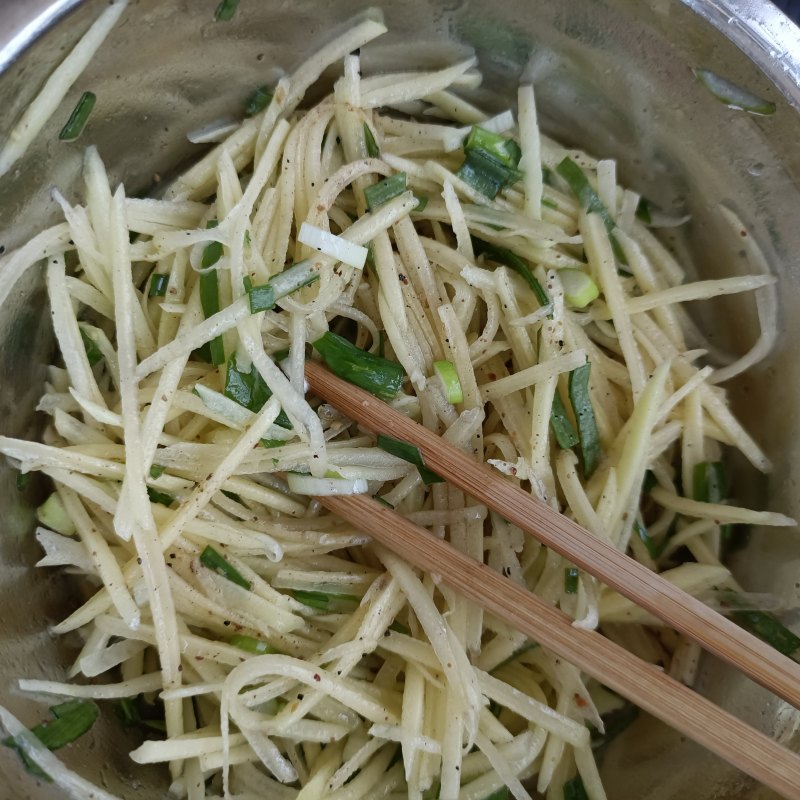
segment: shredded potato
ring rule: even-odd
[[[519,109],[490,118],[456,94],[481,80],[472,56],[436,71],[362,76],[357,49],[386,31],[380,20],[367,16],[278,83],[268,108],[241,124],[156,199],[139,201],[110,185],[99,153],[87,151],[85,205],[71,206],[55,192],[65,220],[0,261],[2,293],[43,258],[59,354],[39,408],[50,417],[41,444],[0,437],[0,451],[23,472],[42,470],[56,489],[35,536],[46,553],[40,564],[83,574],[93,594],[54,630],[79,633],[84,643],[69,675],[100,680],[80,684],[22,680],[20,688],[36,694],[143,704],[160,719],[166,741],[146,741],[129,755],[138,764],[166,762],[165,783],[175,797],[394,798],[484,800],[505,787],[515,798],[561,797],[567,781],[580,781],[591,800],[605,798],[591,744],[620,700],[532,642],[329,513],[310,494],[368,492],[571,615],[579,627],[596,628],[690,683],[699,655],[693,645],[458,490],[442,483],[305,391],[303,363],[319,350],[325,336],[340,332],[401,382],[383,398],[684,589],[710,601],[740,589],[722,562],[730,524],[793,525],[783,514],[734,507],[720,478],[721,445],[739,449],[759,470],[770,462],[730,413],[720,383],[766,356],[775,337],[775,287],[751,236],[746,246],[756,274],[684,284],[682,268],[635,214],[639,196],[618,186],[615,163],[565,149],[540,133],[532,86],[519,87]],[[689,348],[681,303],[754,290],[764,331],[750,353],[720,370]],[[25,753],[73,796],[90,796],[82,782],[2,710],[0,718]],[[299,110],[307,88],[344,58],[343,76],[318,106]],[[460,166],[491,151],[514,179],[488,193],[489,172]],[[577,271],[587,299],[573,299],[563,270]],[[106,30],[125,6],[117,1],[101,19]],[[428,110],[424,124],[401,113],[411,108]],[[11,143],[0,172],[23,145]],[[737,236],[742,222],[723,210]],[[684,547],[698,563],[678,563]]]

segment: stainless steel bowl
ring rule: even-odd
[[[800,267],[800,32],[766,0],[492,0],[409,0],[384,6],[392,41],[419,42],[465,42],[477,48],[486,77],[480,99],[495,109],[508,104],[523,71],[535,79],[544,126],[553,135],[619,161],[621,179],[666,206],[687,209],[693,220],[675,244],[701,275],[731,274],[744,269],[741,254],[721,239],[717,203],[728,203],[747,222],[782,281],[781,341],[770,361],[732,386],[735,407],[773,459],[776,469],[766,482],[741,469],[737,486],[740,497],[796,516],[800,515]],[[198,152],[185,134],[208,120],[239,111],[244,97],[279,65],[289,69],[336,24],[370,4],[359,0],[243,1],[233,22],[214,23],[215,0],[133,0],[126,15],[22,162],[0,182],[0,245],[11,250],[56,216],[48,191],[52,185],[77,196],[82,149],[89,142],[97,144],[114,180],[124,180],[129,193],[143,193]],[[30,535],[39,485],[18,493],[11,470],[0,466],[0,492],[3,508],[0,543],[2,620],[0,662],[2,702],[32,724],[40,713],[12,690],[15,677],[63,677],[75,642],[53,639],[47,628],[79,603],[74,587],[58,573],[31,569],[39,555]],[[763,799],[770,795],[718,760],[649,719],[642,718],[607,753],[603,766],[610,799]],[[0,139],[55,66],[105,5],[104,0],[1,0],[0,11]],[[0,312],[0,431],[10,435],[35,436],[40,423],[34,411],[53,346],[40,274],[18,286]],[[133,766],[124,755],[131,745],[109,712],[91,735],[63,754],[70,765],[123,798],[164,798],[163,773]],[[797,748],[800,714],[711,659],[704,660],[698,685],[709,697]],[[735,571],[747,588],[779,594],[795,605],[800,598],[800,536],[796,533],[754,532],[749,548],[734,560]],[[777,102],[775,116],[758,117],[724,108],[695,82],[690,67],[705,66]],[[744,348],[755,336],[751,305],[731,301],[715,305],[714,341],[721,346]],[[0,797],[45,799],[62,795],[24,775],[13,753],[0,747]],[[78,143],[59,143],[57,135],[81,91],[92,89],[99,97],[89,128]]]

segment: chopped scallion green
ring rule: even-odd
[[[747,609],[747,602],[738,597],[735,592],[726,592],[727,604],[732,610],[726,612],[736,623],[764,641],[782,654],[795,658],[800,658],[800,638],[782,624],[774,615],[755,609]]]
[[[548,306],[551,302],[550,297],[533,274],[527,262],[508,249],[497,246],[473,236],[472,242],[475,255],[483,255],[488,259],[507,266],[521,276],[530,287],[541,306]]]
[[[466,157],[464,162],[456,173],[458,177],[477,191],[491,199],[495,198],[501,189],[511,186],[522,178],[522,173],[517,169],[504,163],[487,150],[477,148],[466,151]]]
[[[463,390],[455,366],[452,362],[445,360],[433,361],[434,370],[442,384],[445,395],[449,403],[456,404],[463,402]]]
[[[564,290],[564,297],[568,306],[572,308],[581,309],[585,307],[599,296],[599,288],[590,276],[581,270],[570,268],[565,268],[557,271]]]
[[[59,134],[59,139],[63,141],[72,141],[78,138],[82,132],[95,105],[97,99],[95,94],[89,91],[85,91],[82,95],[71,114],[67,122]]]
[[[633,525],[634,530],[636,534],[645,546],[650,556],[654,561],[658,559],[663,552],[667,542],[666,536],[661,542],[654,541],[650,536],[645,526],[637,519],[635,519]]]
[[[726,468],[722,462],[702,462],[694,465],[692,477],[693,481],[692,491],[694,499],[702,502],[717,503],[722,503],[728,498],[729,484]],[[726,524],[720,526],[720,533],[722,540],[727,542],[731,537],[732,525]]]
[[[246,103],[245,108],[245,116],[251,117],[259,113],[267,108],[273,99],[273,93],[269,87],[265,86],[261,86],[253,90]]]
[[[380,151],[377,144],[371,129],[365,121],[363,126],[365,142],[367,153],[370,158],[380,158]]]
[[[24,491],[27,487],[30,481],[31,473],[29,472],[18,472],[16,476],[16,487],[18,491]]]
[[[214,16],[216,21],[230,21],[235,14],[240,1],[241,0],[221,0],[215,10]]]
[[[693,70],[695,77],[716,99],[733,109],[741,110],[760,115],[773,115],[776,110],[776,104],[759,96],[727,79],[720,76],[710,70],[698,68]]]
[[[398,172],[368,187],[364,190],[364,194],[367,208],[371,211],[377,208],[406,191],[406,173],[402,172]]]
[[[429,201],[428,196],[424,195],[414,195],[417,200],[417,204],[412,211],[417,213],[421,213],[426,208]]]
[[[268,283],[263,285],[252,286],[247,292],[249,300],[250,310],[252,314],[274,309],[276,300],[273,288]]]
[[[521,157],[521,150],[518,144],[512,139],[506,138],[501,135],[487,130],[478,126],[473,126],[465,142],[464,147],[465,152],[476,150],[481,150],[489,154],[506,166],[518,167]]]
[[[235,354],[227,362],[226,379],[223,394],[254,413],[259,412],[272,396],[272,392],[254,365],[251,364],[250,372],[244,372],[238,369]],[[286,429],[292,429],[291,422],[282,409],[276,420],[275,424]]]
[[[95,341],[88,335],[82,327],[79,327],[82,341],[86,352],[89,365],[93,367],[103,359],[103,355]]]
[[[567,414],[567,411],[557,389],[554,395],[550,418],[550,424],[559,446],[564,449],[570,449],[579,443],[579,436]]]
[[[149,473],[151,478],[154,480],[158,479],[165,471],[165,467],[157,464],[153,464],[150,468]]]
[[[166,296],[169,279],[169,275],[164,274],[152,273],[148,293],[148,297],[162,297]]]
[[[229,639],[229,644],[247,652],[258,655],[279,653],[276,649],[267,643],[247,635],[236,634]]]
[[[409,443],[382,434],[378,434],[376,443],[379,448],[416,466],[423,481],[427,485],[442,482],[445,480],[426,467],[421,453],[417,447]]]
[[[171,507],[175,501],[175,499],[172,495],[157,490],[149,486],[147,486],[147,492],[150,502],[163,505],[167,507]]]
[[[570,400],[577,423],[584,471],[586,477],[590,476],[596,467],[602,452],[595,416],[589,393],[589,378],[592,364],[588,363],[570,372],[568,384]]]
[[[635,213],[636,217],[647,225],[651,224],[652,220],[651,209],[651,203],[647,198],[641,197],[637,205],[636,211]]]
[[[563,796],[564,800],[589,800],[586,790],[580,775],[577,776],[563,785]]]
[[[360,349],[344,338],[332,332],[328,332],[311,344],[320,353],[327,366],[338,376],[373,394],[383,400],[391,400],[400,392],[405,376],[405,372],[400,364]]]
[[[575,567],[567,567],[564,571],[564,592],[567,594],[577,594],[579,585],[579,570]]]
[[[251,583],[246,579],[216,550],[208,544],[202,552],[200,556],[200,560],[203,565],[232,582],[248,590],[251,588]]]
[[[324,612],[337,613],[351,611],[358,606],[360,599],[352,595],[344,594],[337,594],[304,590],[291,590],[291,595],[298,601],[310,607]]]

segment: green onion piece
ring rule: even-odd
[[[115,704],[115,711],[123,726],[127,728],[134,727],[141,727],[162,733],[166,732],[163,703],[148,704],[140,694],[134,698],[122,698]]]
[[[563,796],[564,800],[589,800],[586,790],[580,775],[579,775],[564,784],[563,789]]]
[[[209,270],[200,274],[199,282],[201,305],[205,319],[209,318],[220,311],[219,287],[217,269],[208,269],[219,260],[222,254],[222,245],[217,242],[211,242],[204,250],[202,260],[202,268]],[[219,336],[208,342],[210,360],[213,365],[218,366],[225,363],[223,336]],[[216,227],[216,221],[209,221],[206,227]]]
[[[389,627],[389,630],[405,635],[410,636],[412,631],[406,626],[398,621],[394,621]]]
[[[727,499],[729,491],[729,482],[726,469],[722,462],[702,462],[694,465],[692,477],[693,483],[693,496],[695,500],[712,503],[722,503]],[[722,540],[727,542],[732,536],[732,524],[720,525],[720,533]]]
[[[558,274],[564,289],[564,295],[567,305],[572,308],[580,309],[585,307],[599,296],[599,288],[588,274],[579,269],[566,268],[559,270]]]
[[[554,395],[550,418],[550,424],[559,446],[563,449],[570,449],[579,443],[579,439],[578,434],[567,414],[567,411],[557,389]]]
[[[552,170],[548,167],[542,165],[542,176],[543,184],[553,187],[556,187],[556,180]]]
[[[18,491],[24,491],[27,487],[30,481],[31,473],[29,472],[18,472],[16,476],[16,487]]]
[[[166,296],[169,279],[169,275],[165,274],[160,274],[154,273],[151,277],[148,295],[150,297],[162,297]]]
[[[567,567],[564,571],[564,590],[566,594],[577,594],[579,585],[579,570],[575,567]]]
[[[359,604],[361,598],[346,594],[337,594],[327,593],[305,590],[291,590],[291,594],[294,598],[303,604],[321,611],[336,613],[337,612],[352,611],[354,607]]]
[[[570,400],[578,427],[584,472],[587,478],[592,474],[599,460],[602,451],[593,408],[589,393],[589,378],[592,364],[588,363],[570,372],[568,384]]]
[[[35,726],[31,731],[42,744],[51,750],[56,750],[74,741],[91,729],[99,715],[99,708],[95,703],[85,700],[71,700],[49,708],[54,719]],[[16,737],[9,737],[3,740],[4,745],[17,751],[27,771],[49,782],[51,778],[29,757]]]
[[[59,139],[63,141],[72,141],[78,138],[82,132],[95,105],[96,101],[96,95],[90,91],[86,91],[82,95],[71,114],[67,122],[64,126],[59,134]]]
[[[244,112],[246,117],[251,117],[259,113],[267,108],[273,99],[273,93],[269,87],[265,86],[261,86],[253,90],[246,103]]]
[[[456,404],[463,402],[463,390],[455,367],[452,362],[446,360],[434,361],[433,366],[436,374],[441,381],[445,392],[445,395],[449,403]]]
[[[527,262],[508,249],[497,246],[472,236],[472,242],[475,255],[483,255],[491,260],[504,265],[516,272],[524,279],[534,293],[540,306],[548,306],[551,302],[550,297],[533,274]]]
[[[654,472],[651,470],[647,470],[644,477],[641,490],[644,495],[648,495],[657,484],[657,479]]]
[[[215,11],[214,18],[218,21],[230,21],[233,17],[241,0],[221,0]]]
[[[243,372],[237,368],[235,354],[227,361],[226,380],[223,394],[254,413],[259,412],[272,396],[272,392],[254,365],[251,365],[250,372]],[[288,430],[292,429],[292,423],[282,409],[276,420],[275,424]]]
[[[275,439],[262,438],[260,441],[261,446],[267,449],[271,449],[273,448],[280,447],[286,444],[285,440]]]
[[[82,327],[79,327],[82,341],[86,352],[89,365],[93,367],[103,359],[103,356],[96,343],[84,330]]]
[[[158,479],[165,471],[165,467],[157,464],[153,464],[150,468],[149,473],[151,478],[154,480]]]
[[[406,191],[406,173],[402,172],[398,172],[368,187],[364,190],[364,195],[367,207],[371,211]]]
[[[521,150],[518,144],[512,139],[506,138],[499,134],[491,132],[478,126],[473,126],[464,144],[464,149],[467,153],[473,150],[481,150],[487,153],[505,165],[516,168],[519,164],[521,157]]]
[[[240,574],[219,552],[209,545],[201,553],[200,560],[203,565],[232,582],[248,590],[251,588],[251,583]]]
[[[773,115],[776,110],[776,104],[757,95],[707,69],[692,69],[695,77],[716,99],[733,109],[741,110],[760,115]]]
[[[414,195],[418,202],[412,211],[417,213],[421,213],[426,208],[429,201],[428,196],[424,195]]]
[[[505,163],[483,148],[474,148],[466,151],[466,159],[457,172],[457,176],[473,188],[493,200],[502,188],[509,187],[521,179],[522,173],[516,168]]]
[[[800,638],[787,628],[773,615],[762,611],[750,609],[744,610],[740,608],[726,612],[729,617],[739,625],[764,641],[784,655],[796,658],[800,657]],[[747,605],[734,592],[728,592],[729,603],[732,607]]]
[[[660,557],[664,550],[667,541],[666,537],[661,543],[657,542],[651,538],[645,526],[637,519],[633,523],[634,531],[645,546],[651,558],[655,561]]]
[[[148,486],[147,489],[147,493],[149,498],[152,503],[160,504],[170,508],[176,500],[172,495],[157,490]]]
[[[359,349],[349,341],[338,335],[331,332],[328,332],[311,344],[320,353],[327,366],[338,376],[373,394],[383,400],[391,400],[400,392],[405,376],[405,372],[400,364]]]
[[[225,490],[221,490],[223,495],[236,502],[242,504],[242,498],[236,493]]]
[[[365,121],[363,126],[365,142],[367,153],[370,158],[380,158],[380,151],[370,127]]]
[[[427,485],[444,481],[445,480],[426,467],[421,453],[417,447],[409,443],[381,434],[377,436],[377,446],[385,451],[402,459],[416,466],[423,481]]]
[[[652,206],[649,200],[645,197],[641,197],[638,203],[635,214],[637,218],[647,225],[651,225],[652,219],[651,210]]]
[[[544,207],[550,208],[554,210],[559,210],[558,204],[553,200],[549,198],[543,198],[540,204]]]
[[[42,525],[65,536],[72,536],[75,532],[75,526],[66,511],[57,493],[53,492],[42,505],[36,509],[36,517]]]
[[[236,634],[229,639],[229,644],[247,652],[258,655],[279,653],[276,649],[267,643],[250,636]]]
[[[133,698],[121,698],[116,705],[116,710],[119,717],[122,722],[124,727],[131,727],[137,725],[140,721],[139,713]]]
[[[277,351],[271,354],[271,358],[277,363],[278,363],[286,359],[290,355],[290,351],[288,348],[283,350]]]
[[[509,800],[510,795],[508,787],[503,786],[488,796],[482,800]]]
[[[274,291],[268,283],[256,286],[253,286],[247,291],[251,314],[259,313],[260,312],[270,310],[275,307],[276,301]]]
[[[582,169],[570,157],[565,157],[559,164],[556,169],[560,176],[564,179],[578,199],[581,206],[587,213],[598,213],[602,219],[610,238],[611,246],[615,257],[621,264],[626,265],[627,261],[624,253],[618,241],[612,234],[617,225],[589,182]]]

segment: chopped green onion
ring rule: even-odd
[[[446,397],[449,403],[456,404],[463,402],[463,390],[455,367],[452,362],[445,360],[441,360],[433,362],[434,369],[443,386]]]
[[[651,209],[651,203],[647,198],[641,197],[638,203],[635,214],[638,219],[639,219],[647,225],[651,224],[652,220]]]
[[[522,173],[514,167],[508,165],[497,158],[491,153],[481,148],[475,148],[467,151],[465,160],[457,172],[457,176],[477,191],[491,199],[495,198],[501,189],[511,186],[522,178]]]
[[[158,479],[165,471],[165,467],[160,465],[153,464],[150,468],[149,473],[151,478],[154,480]]]
[[[31,473],[29,472],[18,472],[16,476],[16,487],[18,491],[24,491],[27,487],[30,481]]]
[[[255,638],[247,635],[236,634],[229,639],[229,644],[247,652],[259,655],[279,653],[276,649],[270,645]]]
[[[268,283],[263,285],[251,286],[247,291],[251,314],[259,313],[260,312],[270,310],[275,307],[276,300],[273,288]]]
[[[254,286],[247,275],[244,282],[249,299],[251,314],[272,309],[277,301],[283,297],[319,279],[319,273],[316,269],[312,260],[304,260],[294,264],[273,277],[265,284]]]
[[[644,495],[648,495],[657,484],[657,479],[654,472],[651,470],[647,470],[644,477],[641,490]]]
[[[591,475],[597,465],[602,451],[594,412],[589,393],[589,380],[591,368],[591,363],[586,364],[570,372],[568,384],[570,400],[578,427],[584,473],[587,478]]]
[[[221,490],[223,495],[228,498],[240,504],[243,502],[241,497],[236,493],[225,490]]]
[[[169,279],[169,275],[154,273],[151,277],[148,295],[150,297],[162,297],[166,296]]]
[[[418,202],[412,211],[416,213],[421,213],[426,208],[429,201],[428,196],[424,195],[414,195]]]
[[[263,438],[260,441],[261,446],[266,449],[270,449],[283,446],[287,443],[284,440]]]
[[[147,493],[149,498],[152,503],[160,504],[170,508],[176,500],[172,495],[157,490],[148,486],[147,489]]]
[[[544,207],[550,208],[554,210],[559,210],[558,204],[553,200],[549,198],[543,198],[540,204]]]
[[[567,411],[557,389],[554,395],[550,418],[550,424],[559,446],[563,449],[570,449],[579,443],[579,439],[578,434],[567,414]]]
[[[800,638],[787,628],[773,615],[759,610],[738,608],[727,612],[728,616],[739,625],[752,633],[783,654],[795,658],[800,657]],[[728,593],[730,606],[741,606],[748,605],[733,592]]]
[[[36,513],[37,518],[42,525],[65,536],[72,536],[75,532],[75,527],[71,519],[67,513],[57,493],[53,492],[42,505],[37,508]]]
[[[728,498],[729,484],[726,468],[722,462],[702,462],[694,465],[692,477],[693,483],[693,498],[699,501],[718,504],[723,502]],[[722,540],[727,542],[730,538],[732,533],[732,525],[725,524],[720,526],[720,533]]]
[[[394,621],[389,627],[389,630],[405,635],[410,636],[412,631],[406,626],[398,621]]]
[[[623,265],[628,264],[624,253],[618,241],[613,235],[616,224],[610,213],[593,188],[583,171],[568,155],[559,164],[556,169],[559,174],[566,182],[577,198],[582,208],[588,213],[596,213],[600,215],[607,230],[615,258]]]
[[[31,729],[31,733],[49,750],[56,750],[74,741],[91,729],[99,715],[99,708],[94,702],[83,700],[70,700],[50,708],[53,720],[42,723]],[[17,751],[27,771],[49,782],[53,780],[27,754],[17,737],[8,737],[2,741],[4,745]]]
[[[254,365],[252,364],[249,372],[240,371],[237,366],[235,354],[227,362],[226,380],[223,394],[237,403],[255,413],[259,412],[272,396],[272,392]],[[292,428],[291,421],[282,409],[275,421],[275,424],[288,430]]]
[[[215,11],[215,20],[220,21],[230,21],[233,17],[241,0],[221,0]]]
[[[567,567],[564,571],[564,592],[567,594],[577,594],[579,586],[579,570],[575,567]]]
[[[509,267],[520,275],[530,287],[542,307],[549,305],[551,301],[549,296],[533,274],[527,262],[508,249],[497,246],[475,237],[471,237],[475,255],[483,255],[491,260]]]
[[[339,612],[352,611],[360,602],[360,598],[346,594],[336,594],[304,590],[291,590],[291,595],[298,601],[312,608],[322,611],[335,613]]]
[[[140,694],[134,698],[123,698],[118,701],[115,706],[116,713],[124,727],[142,727],[162,733],[166,732],[163,703],[148,704]]]
[[[78,138],[82,132],[95,105],[96,101],[96,95],[90,91],[86,91],[82,95],[71,114],[67,122],[59,134],[59,139],[63,141],[72,141]]]
[[[82,341],[86,352],[89,365],[93,367],[103,359],[103,356],[96,343],[85,331],[82,327],[79,327]]]
[[[218,270],[209,268],[219,261],[222,255],[222,245],[218,242],[212,242],[204,248],[201,265],[205,272],[201,272],[199,282],[201,305],[205,319],[209,318],[220,311],[220,305],[218,275]],[[223,364],[225,360],[223,337],[219,336],[208,342],[208,351],[211,363],[216,366]],[[210,220],[207,224],[207,228],[217,227],[217,220]]]
[[[252,92],[247,101],[245,107],[245,116],[251,117],[259,113],[267,108],[273,99],[273,93],[268,86],[262,86],[257,88]]]
[[[509,800],[510,795],[509,790],[507,786],[503,786],[482,800]]]
[[[556,183],[555,177],[552,170],[548,167],[542,166],[541,173],[542,171],[542,176],[543,184],[548,186],[555,187]],[[546,201],[542,200],[543,204]]]
[[[365,142],[367,153],[370,158],[380,158],[380,151],[370,127],[365,121],[363,126]]]
[[[251,583],[246,579],[216,550],[212,546],[207,545],[201,554],[200,560],[203,565],[232,582],[248,590],[251,588]]]
[[[332,332],[328,332],[311,344],[320,353],[327,366],[338,376],[373,394],[383,400],[391,400],[400,392],[405,376],[405,372],[400,364],[362,350],[344,338]]]
[[[421,453],[417,447],[409,443],[381,434],[377,436],[377,446],[385,451],[410,463],[416,466],[423,481],[427,485],[442,482],[445,480],[426,467]]]
[[[567,305],[573,308],[582,309],[599,296],[599,288],[588,274],[579,269],[565,268],[559,270],[558,274],[564,289],[564,295]]]
[[[508,167],[518,167],[522,154],[519,145],[512,139],[506,138],[501,135],[487,130],[478,126],[473,126],[465,142],[464,147],[465,152],[476,150],[481,150],[487,153]]]
[[[580,775],[579,775],[564,784],[563,789],[563,796],[564,800],[589,800],[586,790]]]
[[[645,526],[636,518],[633,524],[633,529],[646,548],[650,556],[654,561],[658,559],[663,552],[667,542],[667,537],[660,542],[653,540],[650,536]]]
[[[364,195],[367,207],[371,211],[406,191],[406,173],[402,172],[398,172],[368,187],[364,190]]]
[[[760,115],[773,115],[776,110],[776,104],[757,95],[707,69],[692,69],[695,77],[716,99],[733,109],[741,110]]]

